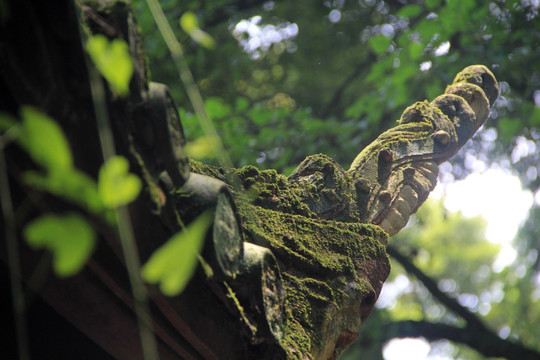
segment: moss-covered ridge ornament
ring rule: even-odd
[[[418,102],[406,109],[395,127],[383,133],[357,156],[347,171],[325,155],[308,156],[288,178],[272,170],[259,171],[251,165],[231,172],[191,161],[192,171],[213,176],[231,185],[240,180],[233,194],[241,220],[245,241],[269,249],[277,261],[279,274],[274,274],[271,278],[283,280],[284,290],[263,288],[258,290],[267,295],[261,297],[270,333],[255,329],[252,334],[254,342],[268,341],[267,336],[272,334],[280,351],[270,353],[269,358],[306,359],[334,359],[356,339],[377,298],[390,270],[385,248],[388,236],[396,234],[426,199],[435,186],[439,165],[457,152],[484,122],[498,93],[497,83],[492,73],[483,65],[469,66],[455,77],[455,81],[443,94],[431,102]],[[261,308],[253,305],[242,310],[257,313]],[[248,301],[251,293],[240,297],[240,303]],[[243,289],[242,281],[237,281],[233,289]],[[275,272],[274,266],[266,272]]]
[[[484,65],[469,66],[457,75],[452,85],[447,88],[445,93],[431,102],[418,102],[406,109],[395,127],[382,134],[356,157],[349,170],[356,188],[357,202],[361,221],[377,224],[384,228],[390,236],[396,234],[407,222],[409,218],[425,200],[435,185],[438,172],[437,166],[448,159],[457,152],[484,122],[498,94],[498,86],[494,76]]]

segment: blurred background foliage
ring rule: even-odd
[[[407,105],[426,99],[431,100],[440,94],[460,70],[471,64],[484,64],[490,68],[500,82],[500,95],[487,123],[462,151],[441,169],[441,181],[450,182],[493,166],[507,170],[520,177],[524,187],[539,197],[540,93],[540,10],[538,0],[431,0],[419,1],[405,0],[383,1],[378,0],[276,1],[246,0],[162,0],[161,4],[181,43],[210,115],[235,166],[250,164],[263,168],[274,168],[287,175],[309,154],[325,153],[347,168],[358,152],[383,131],[393,125]],[[440,200],[425,204],[409,227],[396,236],[391,242],[413,265],[436,281],[441,292],[481,319],[502,338],[516,339],[539,351],[540,323],[540,211],[536,203],[514,242],[518,255],[514,263],[496,271],[492,267],[500,249],[486,240],[484,220],[447,211]],[[406,319],[462,326],[465,321],[441,304],[423,284],[395,262],[389,282],[396,295],[390,301],[379,305],[364,327],[364,334],[343,359],[363,358],[382,359],[382,348],[389,339],[389,325]],[[169,85],[177,102],[188,141],[204,136],[176,73],[175,66],[144,2],[135,0],[134,7],[142,34],[152,80]],[[188,11],[196,15],[199,26],[215,40],[212,50],[199,45],[181,29],[179,19]],[[432,344],[432,353],[460,359],[485,359],[481,354],[467,347],[443,340]],[[216,162],[209,156],[205,162]]]

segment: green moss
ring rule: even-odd
[[[230,184],[235,184],[234,195],[247,241],[269,248],[275,256],[283,273],[285,292],[285,334],[280,343],[290,359],[329,358],[333,356],[337,340],[343,335],[358,334],[362,320],[366,318],[373,305],[373,300],[389,273],[389,263],[386,251],[387,234],[378,226],[363,223],[375,220],[385,205],[375,202],[383,190],[395,190],[394,186],[404,179],[406,170],[417,162],[429,161],[439,162],[448,158],[458,147],[455,127],[439,102],[435,102],[442,110],[426,101],[409,106],[398,121],[398,125],[382,134],[356,157],[348,171],[323,154],[307,157],[287,179],[273,170],[260,171],[252,165],[226,173],[219,169],[192,162],[193,171],[216,177]],[[497,97],[497,84],[492,74],[485,67],[473,66],[458,74],[454,82],[462,81],[492,88],[489,98],[492,103]],[[432,185],[428,180],[426,190]]]
[[[481,73],[477,71],[478,70],[471,66],[458,73],[455,77],[453,81],[453,85],[455,83],[463,82],[467,83],[479,75],[481,75]]]
[[[473,65],[466,68],[455,76],[453,83],[463,82],[470,83],[480,86],[484,92],[488,99],[491,106],[493,105],[498,96],[499,89],[498,88],[498,84],[496,79],[492,72],[486,67],[482,65]]]
[[[241,321],[243,322],[244,326],[250,329],[251,334],[253,335],[257,333],[257,329],[256,325],[251,322],[245,312],[243,307],[237,297],[235,293],[226,281],[224,281],[223,284],[227,290],[227,298],[229,298],[234,305],[237,312],[239,316]]]
[[[362,151],[354,160],[350,167],[349,171],[356,171],[362,169],[364,165],[384,147],[390,147],[400,142],[409,143],[412,141],[427,138],[433,131],[433,124],[430,122],[421,121],[419,122],[414,122],[402,123],[380,135],[377,139],[364,149]]]
[[[204,164],[194,160],[190,160],[191,171],[197,173],[213,177],[223,181],[231,185],[236,197],[246,199],[256,205],[265,208],[269,208],[288,213],[295,214],[300,214],[307,217],[317,217],[302,200],[300,196],[305,190],[301,187],[295,185],[291,187],[286,177],[278,173],[274,170],[267,170],[261,171],[253,166],[247,166],[227,172],[221,168]],[[232,187],[236,183],[240,184],[240,189]]]
[[[288,308],[289,302],[286,303],[287,311],[287,319],[289,320],[286,324],[288,335],[281,340],[280,344],[287,354],[288,360],[297,360],[312,359],[314,358],[310,355],[311,345],[310,337],[303,326],[292,316],[292,311]]]
[[[226,180],[225,171],[221,168],[214,166],[205,164],[200,162],[196,160],[190,159],[189,164],[192,172],[209,176],[224,181]]]
[[[346,223],[327,220],[313,219],[263,208],[244,202],[239,202],[238,207],[248,236],[252,242],[270,248],[276,256],[284,273],[287,309],[289,310],[284,340],[288,347],[295,349],[304,349],[308,341],[311,354],[325,340],[321,338],[321,331],[330,320],[329,315],[342,316],[340,309],[343,303],[359,301],[369,290],[368,280],[359,275],[362,271],[357,265],[373,259],[386,259],[385,245],[386,235],[379,227],[367,224]],[[352,281],[359,292],[354,297],[346,290]]]
[[[388,235],[376,225],[320,219],[305,203],[307,197],[330,197],[336,195],[322,190],[348,189],[350,185],[349,175],[325,155],[306,159],[312,163],[304,169],[315,174],[314,178],[307,173],[300,173],[298,177],[291,175],[290,180],[273,170],[261,171],[254,167],[249,166],[226,173],[218,168],[191,161],[192,171],[216,177],[231,184],[235,175],[242,188],[233,191],[247,241],[269,248],[276,257],[283,275],[285,291],[285,334],[280,344],[287,354],[287,359],[311,359],[333,345],[346,325],[348,331],[359,331],[361,323],[359,304],[373,290],[369,282],[374,270],[365,268],[363,264],[377,262],[383,264],[382,278],[386,278],[389,267],[385,247]],[[302,180],[302,174],[313,180],[318,171],[321,183]]]
[[[355,190],[352,185],[352,180],[350,174],[345,171],[342,167],[326,155],[320,154],[307,157],[295,170],[289,177],[290,188],[296,187],[302,200],[317,217],[324,218],[329,218],[341,221],[354,222],[359,220],[357,212],[357,208],[355,204]]]

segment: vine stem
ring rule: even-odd
[[[143,281],[140,272],[141,267],[131,221],[127,206],[121,206],[115,209],[118,221],[118,233],[134,299],[134,308],[137,318],[144,360],[159,360],[156,342],[152,328],[152,321],[149,310],[148,301],[148,295]],[[93,66],[88,66],[93,103],[98,129],[102,152],[105,162],[110,158],[116,155],[114,141],[110,124],[102,79]]]
[[[233,167],[232,161],[225,150],[222,140],[218,135],[215,127],[206,110],[202,97],[184,56],[182,47],[175,35],[162,9],[157,0],[145,0],[148,6],[163,38],[172,56],[181,80],[185,87],[190,101],[199,120],[204,133],[207,137],[212,139],[211,143],[215,154],[221,166],[229,169]]]
[[[24,360],[30,359],[26,317],[26,309],[23,290],[20,279],[21,275],[19,252],[18,248],[14,213],[4,152],[4,135],[0,136],[0,193],[1,205],[4,221],[10,282],[14,313],[14,318],[16,335],[19,359]]]

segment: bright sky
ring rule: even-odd
[[[507,172],[500,169],[490,169],[482,173],[473,173],[464,180],[453,183],[447,186],[445,199],[445,206],[451,211],[460,211],[466,216],[470,217],[481,214],[487,221],[486,237],[491,241],[502,245],[502,249],[494,266],[494,271],[499,271],[515,259],[516,253],[511,244],[519,228],[526,219],[529,210],[533,204],[533,194],[529,191],[522,188],[520,180]]]
[[[519,226],[523,224],[534,201],[533,193],[523,189],[518,178],[500,169],[488,169],[487,171],[472,174],[463,180],[444,185],[439,184],[431,196],[437,198],[444,197],[445,206],[451,211],[460,211],[466,216],[482,215],[487,221],[486,237],[491,241],[502,246],[500,253],[493,267],[493,271],[499,271],[515,259],[516,253],[510,244],[518,231]],[[429,343],[421,339],[394,339],[388,343],[383,352],[384,360],[451,360],[451,358],[429,353],[430,349]],[[408,281],[396,281],[395,286],[389,286],[385,294],[385,288],[378,302],[389,304],[409,285]]]

